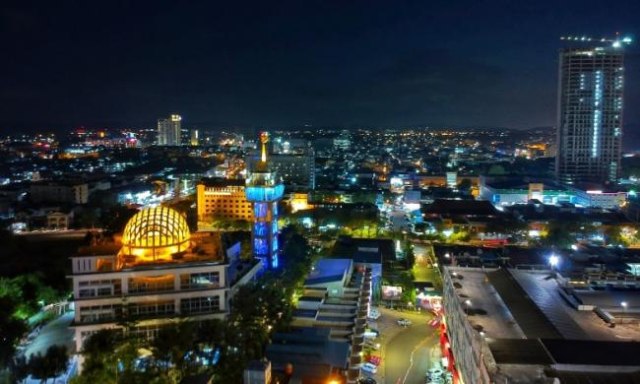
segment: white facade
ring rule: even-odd
[[[586,207],[591,207],[607,209],[619,209],[624,205],[627,199],[627,192],[605,192],[598,190],[589,190],[585,191],[581,190],[576,190],[576,201],[577,203]]]
[[[73,289],[75,304],[75,315],[74,322],[76,347],[79,352],[87,336],[101,329],[119,327],[118,323],[128,319],[136,320],[133,332],[145,332],[150,335],[157,330],[160,325],[181,317],[187,316],[192,320],[218,318],[223,319],[228,311],[229,287],[227,279],[227,263],[201,262],[162,266],[155,265],[146,267],[140,266],[119,270],[109,270],[109,266],[116,262],[116,256],[108,256],[81,256],[72,258],[73,279]]]

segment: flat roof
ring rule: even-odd
[[[202,184],[206,186],[213,187],[225,187],[234,186],[243,187],[247,185],[245,179],[237,179],[215,178],[202,178],[198,184]]]
[[[539,339],[499,339],[487,338],[487,343],[492,354],[497,364],[517,364],[540,365],[550,365],[555,363]]]
[[[535,273],[519,270],[509,270],[511,275],[523,290],[528,298],[534,302],[546,318],[561,335],[567,339],[589,339],[589,335],[585,332],[569,313],[568,311],[575,311],[564,300],[559,294],[557,284],[551,273]]]
[[[483,200],[466,200],[444,199],[436,199],[433,203],[426,205],[424,211],[428,214],[468,215],[496,215],[499,213],[491,202]]]
[[[495,339],[487,338],[487,343],[497,364],[553,365],[579,365],[602,366],[637,366],[640,371],[640,342],[622,341],[569,340],[561,339]]]
[[[266,356],[276,365],[280,365],[291,363],[296,367],[322,365],[326,364],[335,367],[346,369],[348,359],[350,351],[350,344],[343,341],[335,341],[330,339],[331,333],[330,328],[312,327],[302,327],[298,328],[293,328],[290,332],[273,334],[272,343],[267,346]]]
[[[352,265],[352,260],[348,259],[320,259],[315,263],[304,284],[309,285],[340,281],[342,281],[350,272]]]
[[[636,306],[636,307],[640,306],[640,290],[615,290],[611,289],[597,290],[589,290],[575,289],[572,294],[583,304],[597,306],[603,308],[619,308],[622,312],[621,304],[619,303],[625,302],[629,303],[630,307]]]
[[[582,340],[552,340],[546,339],[542,341],[544,345],[557,364],[584,365],[609,366],[637,366],[640,370],[640,342],[624,341],[604,341]]]
[[[561,338],[562,336],[533,301],[520,286],[507,270],[503,269],[498,270],[487,273],[489,280],[513,315],[517,323],[524,333],[527,338]]]
[[[543,184],[543,191],[565,191],[569,192],[567,188],[555,182],[548,180],[527,180],[518,178],[516,179],[485,180],[484,185],[494,189],[503,190],[519,190],[528,191],[529,187],[529,184]]]
[[[635,384],[640,383],[640,372],[591,372],[561,371],[553,370],[551,375],[559,378],[561,383],[566,384]]]
[[[631,328],[619,326],[612,328],[606,327],[601,319],[592,311],[579,311],[573,308],[560,294],[560,288],[555,280],[547,273],[517,270],[509,270],[520,284],[524,287],[527,293],[559,331],[567,339],[602,340],[616,341],[632,339],[638,339],[640,334]],[[628,312],[633,312],[631,307]]]
[[[480,270],[457,268],[446,268],[450,273],[455,272],[456,276],[452,275],[452,280],[456,287],[456,294],[462,302],[470,300],[472,309],[481,309],[486,311],[486,315],[474,315],[468,316],[468,320],[473,327],[478,330],[482,330],[488,337],[497,338],[513,338],[518,339],[524,336],[514,325],[509,315],[509,310],[501,301],[496,298],[495,293],[487,283],[486,285],[487,272]]]
[[[339,236],[332,251],[332,255],[335,257],[346,255],[353,255],[354,261],[363,262],[380,262],[382,260],[395,258],[395,253],[393,241],[390,239],[379,239],[357,238],[346,236]],[[373,251],[375,249],[379,250],[376,252]],[[365,251],[368,249],[371,251]]]

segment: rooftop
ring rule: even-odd
[[[488,273],[484,271],[480,270],[456,268],[448,268],[448,272],[456,272],[451,276],[454,283],[458,283],[460,287],[456,289],[456,293],[462,302],[469,300],[471,309],[485,311],[487,315],[473,315],[468,317],[468,320],[475,329],[482,330],[488,337],[516,339],[523,337],[522,331],[516,326],[509,312],[509,310],[500,299],[491,285],[486,283]]]
[[[245,179],[237,179],[215,178],[202,178],[199,183],[209,187],[227,187],[231,186],[244,187],[246,184]]]
[[[491,202],[482,200],[464,200],[442,199],[437,199],[431,204],[426,205],[424,211],[428,214],[453,215],[498,215],[498,212]]]
[[[348,259],[319,259],[312,268],[312,270],[305,281],[304,285],[311,285],[323,283],[341,281],[349,274],[352,267],[352,260]]]

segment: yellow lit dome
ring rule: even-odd
[[[156,207],[142,210],[133,216],[125,227],[122,238],[122,254],[135,256],[150,261],[171,259],[172,254],[186,250],[189,246],[190,232],[186,220],[178,211],[165,207]]]

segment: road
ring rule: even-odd
[[[45,325],[34,340],[26,346],[24,352],[27,357],[33,354],[38,353],[45,354],[48,347],[55,345],[66,345],[69,355],[75,353],[74,332],[69,326],[72,321],[74,316],[74,312],[68,312]]]
[[[430,366],[430,362],[431,348],[437,344],[438,339],[433,329],[425,324],[414,324],[394,337],[387,345],[386,356],[385,383],[405,383],[409,384],[418,383],[424,383],[425,374]]]
[[[439,358],[438,331],[427,324],[432,318],[431,314],[408,311],[401,312],[380,307],[381,318],[370,325],[380,331],[380,337],[377,341],[382,345],[379,353],[382,357],[382,362],[378,369],[377,374],[373,376],[378,383],[397,384],[405,384],[424,383],[426,372],[430,366],[432,359]],[[402,327],[396,324],[398,318],[408,318],[414,323],[407,327]]]
[[[81,239],[85,237],[87,232],[96,231],[102,232],[102,229],[94,228],[96,229],[58,230],[47,230],[24,232],[17,233],[16,235],[20,236],[27,239],[29,241],[37,242],[38,241],[44,241],[66,239]]]

